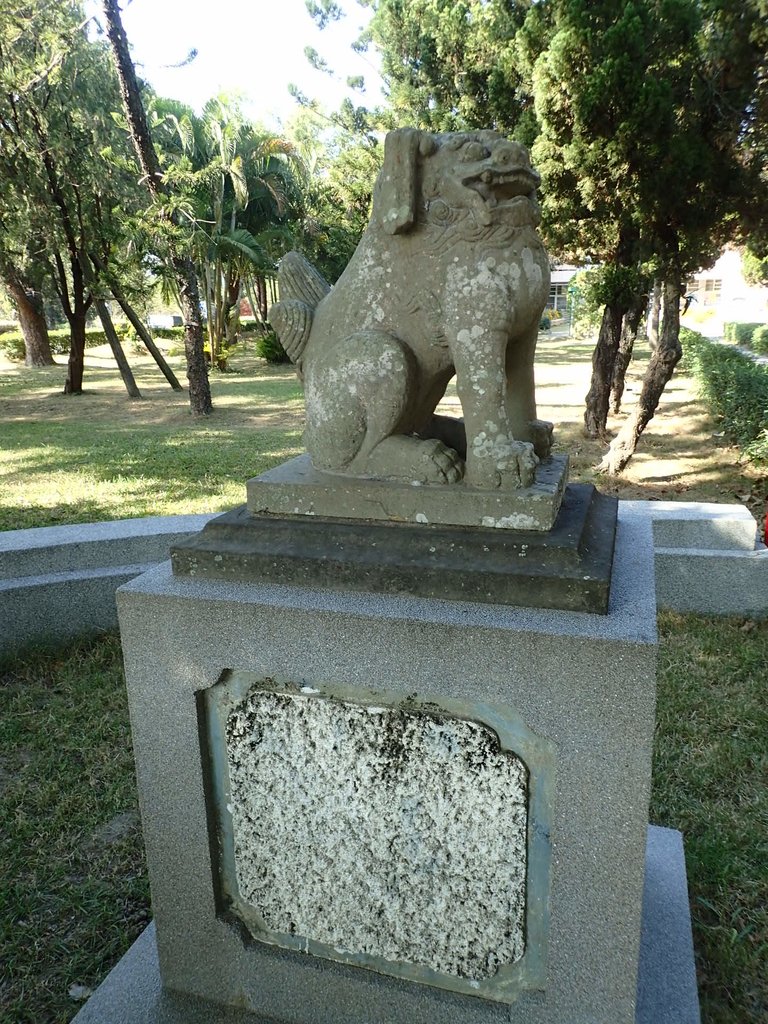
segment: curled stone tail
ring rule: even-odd
[[[278,286],[281,300],[269,310],[269,319],[288,355],[294,364],[299,364],[311,332],[314,309],[330,290],[330,286],[309,262],[297,252],[290,252],[281,261],[278,271]]]
[[[278,271],[278,287],[281,301],[294,299],[302,302],[313,310],[330,290],[330,286],[314,267],[299,253],[291,251],[281,260]]]

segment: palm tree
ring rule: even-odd
[[[182,181],[188,199],[187,214],[193,226],[193,250],[207,313],[207,331],[212,365],[226,365],[226,349],[236,341],[239,326],[240,298],[248,293],[254,313],[266,319],[267,294],[274,277],[277,259],[293,245],[293,226],[301,215],[305,171],[292,143],[245,120],[236,102],[221,96],[209,101],[198,119],[190,110],[169,112],[165,116],[176,132],[176,165],[172,172],[177,181]]]

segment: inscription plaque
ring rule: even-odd
[[[255,939],[472,994],[504,1000],[513,970],[519,980],[531,970],[519,970],[528,945],[529,769],[519,752],[505,748],[492,725],[444,707],[355,692],[354,699],[338,689],[280,685],[235,672],[210,691],[208,717],[216,812],[220,828],[222,896],[230,911],[242,920]]]

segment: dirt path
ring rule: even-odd
[[[590,383],[593,342],[541,338],[537,351],[536,375],[538,415],[555,423],[556,450],[571,454],[571,479],[593,482],[603,490],[630,499],[741,502],[749,505],[754,515],[764,517],[768,486],[765,475],[740,459],[738,449],[727,443],[696,393],[695,381],[683,374],[676,374],[664,393],[659,410],[642,437],[639,450],[620,477],[605,477],[594,472],[606,450],[606,445],[583,436],[584,399]],[[649,353],[648,349],[641,347],[629,369],[622,413],[609,417],[609,431],[617,433],[638,398]],[[444,405],[455,413],[460,406],[456,398]]]

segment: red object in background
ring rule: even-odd
[[[253,316],[253,311],[250,302],[247,298],[241,298],[240,303],[239,313],[242,318],[244,316],[249,317]]]

